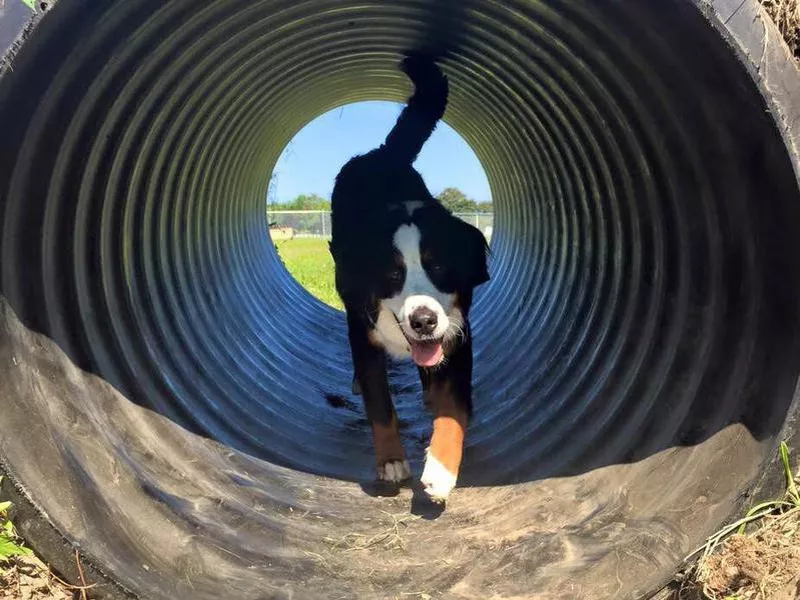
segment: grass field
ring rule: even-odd
[[[316,238],[296,238],[289,240],[276,240],[275,245],[279,255],[287,269],[300,284],[314,296],[331,306],[338,309],[343,309],[342,303],[336,292],[334,282],[334,264],[328,248],[328,240]]]

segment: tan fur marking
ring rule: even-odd
[[[458,476],[462,458],[467,419],[465,414],[436,416],[433,423],[433,432],[428,452],[434,457],[454,476]]]

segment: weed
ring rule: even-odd
[[[709,537],[705,544],[689,555],[687,559],[702,551],[701,557],[692,572],[695,588],[703,591],[703,597],[722,600],[769,598],[781,586],[789,584],[800,570],[800,549],[798,545],[800,524],[800,496],[789,458],[789,450],[786,442],[780,442],[779,453],[786,479],[785,492],[782,498],[760,503],[749,510],[744,517],[724,527]],[[760,526],[751,534],[747,534],[747,527],[755,522]]]
[[[28,556],[32,554],[31,550],[23,546],[16,532],[14,525],[8,518],[8,512],[12,505],[11,501],[0,502],[0,572],[2,572],[2,564],[8,562],[9,559],[18,556]],[[2,482],[2,476],[0,476],[0,482]]]

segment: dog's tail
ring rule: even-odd
[[[419,56],[410,56],[402,61],[401,68],[413,82],[415,90],[383,145],[383,150],[397,162],[410,165],[415,161],[424,144],[431,135],[437,124],[444,114],[448,97],[448,82],[441,70],[433,61]]]

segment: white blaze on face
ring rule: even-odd
[[[382,306],[391,310],[406,335],[413,341],[419,337],[410,325],[410,318],[415,310],[424,307],[434,312],[437,317],[437,325],[431,337],[435,339],[443,337],[449,326],[448,312],[452,309],[455,295],[442,292],[431,282],[422,264],[420,248],[421,235],[417,225],[402,225],[396,230],[393,240],[395,247],[402,257],[406,272],[403,288],[397,295],[382,301]]]
[[[409,216],[412,216],[416,211],[424,206],[424,203],[421,201],[408,201],[404,203],[407,212]]]

